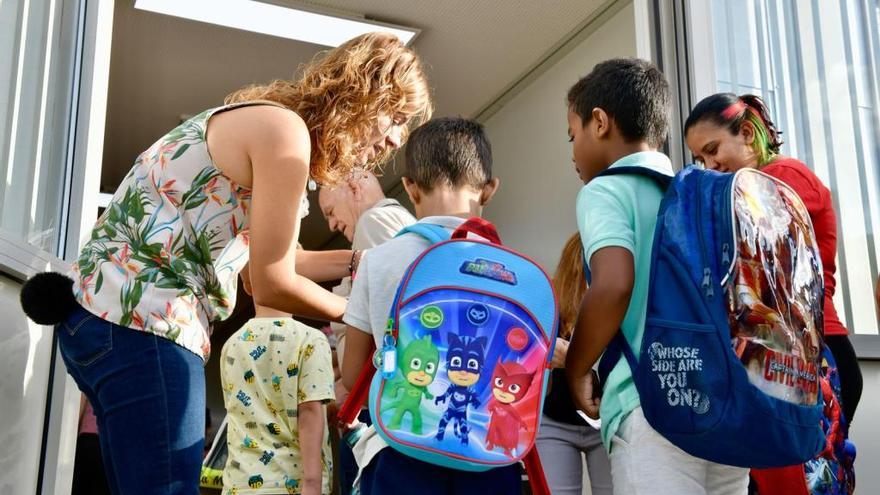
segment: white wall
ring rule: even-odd
[[[485,211],[486,218],[495,223],[505,244],[530,255],[550,272],[555,268],[563,244],[576,230],[574,203],[576,195],[582,185],[575,172],[571,157],[571,145],[567,142],[566,95],[569,88],[581,77],[587,74],[597,63],[609,58],[636,55],[635,19],[633,5],[629,4],[604,23],[576,47],[514,97],[484,123],[493,147],[494,172],[501,180],[500,190]]]

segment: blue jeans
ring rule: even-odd
[[[205,383],[203,363],[200,357],[167,339],[111,323],[79,307],[56,329],[60,350],[68,371],[91,402],[96,415],[102,454],[110,490],[117,495],[197,495],[204,440],[205,418]]]

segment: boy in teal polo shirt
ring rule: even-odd
[[[639,397],[627,362],[621,359],[612,370],[601,390],[592,368],[619,329],[638,356],[644,329],[652,247],[656,218],[663,192],[653,180],[645,176],[628,174],[596,177],[608,168],[639,166],[670,176],[674,173],[669,158],[656,150],[665,142],[669,107],[669,86],[661,72],[651,63],[637,59],[614,59],[599,64],[568,91],[569,138],[572,143],[575,168],[584,185],[577,198],[577,221],[592,279],[583,301],[566,360],[567,374],[576,406],[594,418],[601,416],[603,442],[610,453],[614,493],[625,494],[731,495],[745,493],[748,482],[747,470],[718,464],[691,456],[669,442],[650,427],[641,411]],[[687,301],[669,301],[673,304],[687,304]]]

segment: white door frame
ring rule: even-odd
[[[88,235],[96,217],[101,171],[112,37],[114,0],[77,0],[60,2],[58,8],[62,9],[60,25],[63,50],[74,50],[63,55],[74,57],[68,129],[68,137],[59,242],[55,253],[48,253],[8,234],[0,233],[0,274],[19,282],[36,273],[48,270],[66,272],[70,260],[75,259],[79,247]],[[47,366],[49,379],[46,385],[46,410],[27,412],[44,418],[41,434],[41,451],[36,486],[21,486],[22,493],[70,495],[79,415],[80,392],[68,374],[58,353],[52,329],[35,327],[36,331],[53,336],[52,343],[53,350],[50,362],[35,362],[32,366]]]
[[[80,25],[76,69],[78,73],[74,79],[78,84],[73,93],[71,121],[72,131],[68,149],[69,179],[66,183],[63,221],[64,229],[59,251],[68,262],[75,259],[82,244],[89,235],[97,214],[101,173],[110,65],[114,4],[114,0],[79,0],[81,14],[76,18]],[[80,393],[65,367],[56,348],[53,359],[44,437],[40,495],[69,495],[71,487],[79,415]]]

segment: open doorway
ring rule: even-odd
[[[293,77],[298,67],[324,48],[317,45],[217,26],[139,10],[131,2],[117,3],[113,21],[112,51],[100,188],[102,193],[113,193],[140,153],[159,137],[191,115],[220,105],[227,94],[243,85]],[[544,12],[536,5],[513,11],[494,1],[465,11],[447,12],[402,2],[375,2],[371,11],[360,15],[405,22],[412,20],[424,30],[415,47],[430,68],[437,115],[488,116],[490,107],[501,105],[515,87],[567,42],[577,35],[609,2],[570,2],[563,2],[558,11]],[[213,327],[212,345],[214,357],[206,367],[207,402],[213,425],[220,425],[224,413],[217,357],[225,340],[252,314],[250,300],[240,290],[237,309],[228,320]],[[345,246],[344,238],[329,232],[312,193],[312,214],[304,220],[301,236],[303,247],[317,249]],[[389,196],[400,198],[402,190],[397,186],[401,165],[393,163],[387,167],[381,183]],[[328,1],[320,7],[346,11],[358,2]]]

